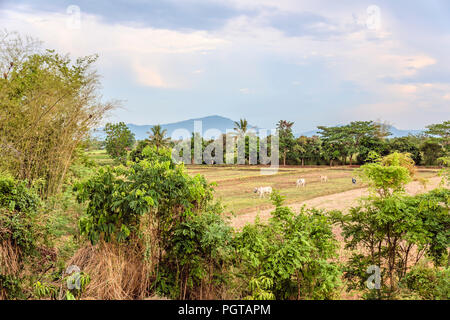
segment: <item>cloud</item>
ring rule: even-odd
[[[405,121],[405,115],[417,117],[417,123],[435,121],[442,113],[449,96],[449,37],[439,32],[418,35],[415,20],[403,22],[401,15],[392,11],[390,2],[380,1],[381,24],[376,28],[368,28],[368,4],[350,1],[338,2],[307,0],[232,0],[212,1],[190,0],[183,3],[159,0],[149,3],[134,0],[129,6],[120,0],[110,6],[81,1],[81,30],[67,30],[65,8],[33,7],[9,5],[0,7],[3,27],[36,36],[45,41],[46,45],[75,56],[100,53],[99,65],[102,72],[110,75],[113,69],[118,82],[123,82],[123,95],[132,95],[135,86],[170,92],[170,98],[165,94],[140,96],[174,104],[197,105],[197,116],[212,105],[233,105],[237,118],[249,114],[259,114],[264,107],[267,127],[274,117],[288,117],[301,105],[313,106],[308,114],[302,114],[302,123],[315,117],[347,118],[376,116],[391,121]],[[272,106],[280,101],[287,106],[281,110]],[[136,110],[144,103],[136,98]],[[165,112],[170,113],[170,108],[164,108]],[[301,83],[302,91],[296,88]]]
[[[203,31],[182,32],[168,29],[157,29],[149,27],[135,27],[118,24],[107,24],[100,17],[87,13],[82,13],[81,18],[80,29],[67,28],[68,14],[53,12],[28,12],[28,10],[0,10],[4,27],[10,30],[19,30],[25,34],[30,34],[44,41],[46,47],[52,47],[65,52],[70,52],[72,56],[78,56],[99,53],[101,57],[99,63],[101,67],[121,69],[132,76],[133,80],[142,85],[163,88],[182,86],[189,81],[174,68],[173,61],[182,62],[184,58],[192,61],[192,57],[207,52],[211,52],[222,46],[226,45],[226,42]]]

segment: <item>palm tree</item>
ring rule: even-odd
[[[283,165],[286,165],[286,161],[287,153],[291,151],[290,149],[294,143],[294,137],[292,133],[292,127],[295,123],[285,120],[280,120],[277,125],[277,129],[279,130],[279,145],[283,150]]]
[[[170,140],[170,138],[166,138],[165,136],[167,132],[166,128],[163,131],[161,127],[158,123],[158,125],[156,125],[151,128],[151,132],[146,132],[150,135],[148,140],[152,145],[156,146],[156,147],[158,151],[160,147],[164,147],[168,145]]]
[[[243,136],[245,135],[248,130],[248,123],[246,119],[240,119],[239,122],[235,121],[235,125],[234,129],[236,133],[236,135]]]

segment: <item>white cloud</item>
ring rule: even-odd
[[[123,69],[129,80],[144,86],[163,88],[183,88],[195,85],[192,74],[201,74],[206,70],[222,82],[216,86],[235,85],[234,80],[243,80],[238,86],[252,86],[238,89],[240,94],[259,93],[257,82],[263,77],[267,60],[271,59],[299,66],[321,65],[320,72],[326,72],[326,80],[333,84],[347,82],[357,85],[361,90],[373,96],[373,101],[360,105],[351,105],[342,114],[350,117],[355,115],[405,120],[405,114],[413,115],[425,110],[432,110],[441,112],[449,99],[450,85],[443,83],[405,83],[404,78],[416,76],[419,72],[442,61],[428,50],[415,48],[398,33],[396,21],[385,8],[381,7],[381,25],[375,31],[366,28],[367,20],[367,5],[305,0],[300,2],[296,0],[225,0],[236,8],[258,10],[256,15],[240,15],[229,20],[222,28],[210,31],[180,31],[104,23],[98,16],[82,13],[81,30],[70,30],[66,28],[66,15],[62,13],[36,12],[23,8],[15,10],[0,10],[3,27],[36,36],[45,41],[46,45],[76,56],[97,53],[101,55],[99,63],[103,69]],[[310,34],[289,36],[269,24],[270,18],[274,12],[310,12],[323,17],[330,22],[311,23],[311,28],[328,34],[325,39]],[[227,72],[234,75],[236,79],[223,76]],[[299,85],[301,81],[292,81],[293,86]]]
[[[64,52],[70,52],[72,56],[78,56],[99,53],[101,57],[99,64],[107,68],[121,68],[134,75],[133,79],[142,85],[162,88],[182,86],[187,81],[180,72],[174,68],[173,60],[181,61],[185,57],[189,58],[193,55],[213,51],[222,46],[226,45],[226,42],[203,31],[182,32],[162,29],[131,27],[118,24],[106,24],[98,16],[82,13],[81,29],[69,29],[66,25],[67,15],[59,13],[0,10],[2,18],[2,26],[12,31],[17,30],[24,34],[32,35],[44,41],[46,47],[52,47]]]

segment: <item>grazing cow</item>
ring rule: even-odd
[[[299,178],[301,179],[297,179],[296,184],[297,189],[299,186],[305,187],[306,183],[306,180],[303,178]]]
[[[254,193],[257,193],[259,196],[261,198],[265,196],[265,194],[271,194],[272,192],[272,187],[259,187],[254,189]]]
[[[352,183],[355,184],[356,184],[356,179],[354,178],[352,178]]]
[[[322,176],[321,174],[320,179],[320,181],[323,182],[327,182],[328,181],[328,177],[326,176]]]

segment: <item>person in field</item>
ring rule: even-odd
[[[320,181],[323,182],[327,182],[328,181],[328,177],[324,175],[321,175],[320,177]]]
[[[352,178],[352,183],[355,184],[356,184],[356,179],[354,178]]]
[[[272,192],[272,187],[259,187],[254,189],[254,193],[257,193],[259,196],[261,198],[265,196],[265,194],[269,194],[269,196]]]

